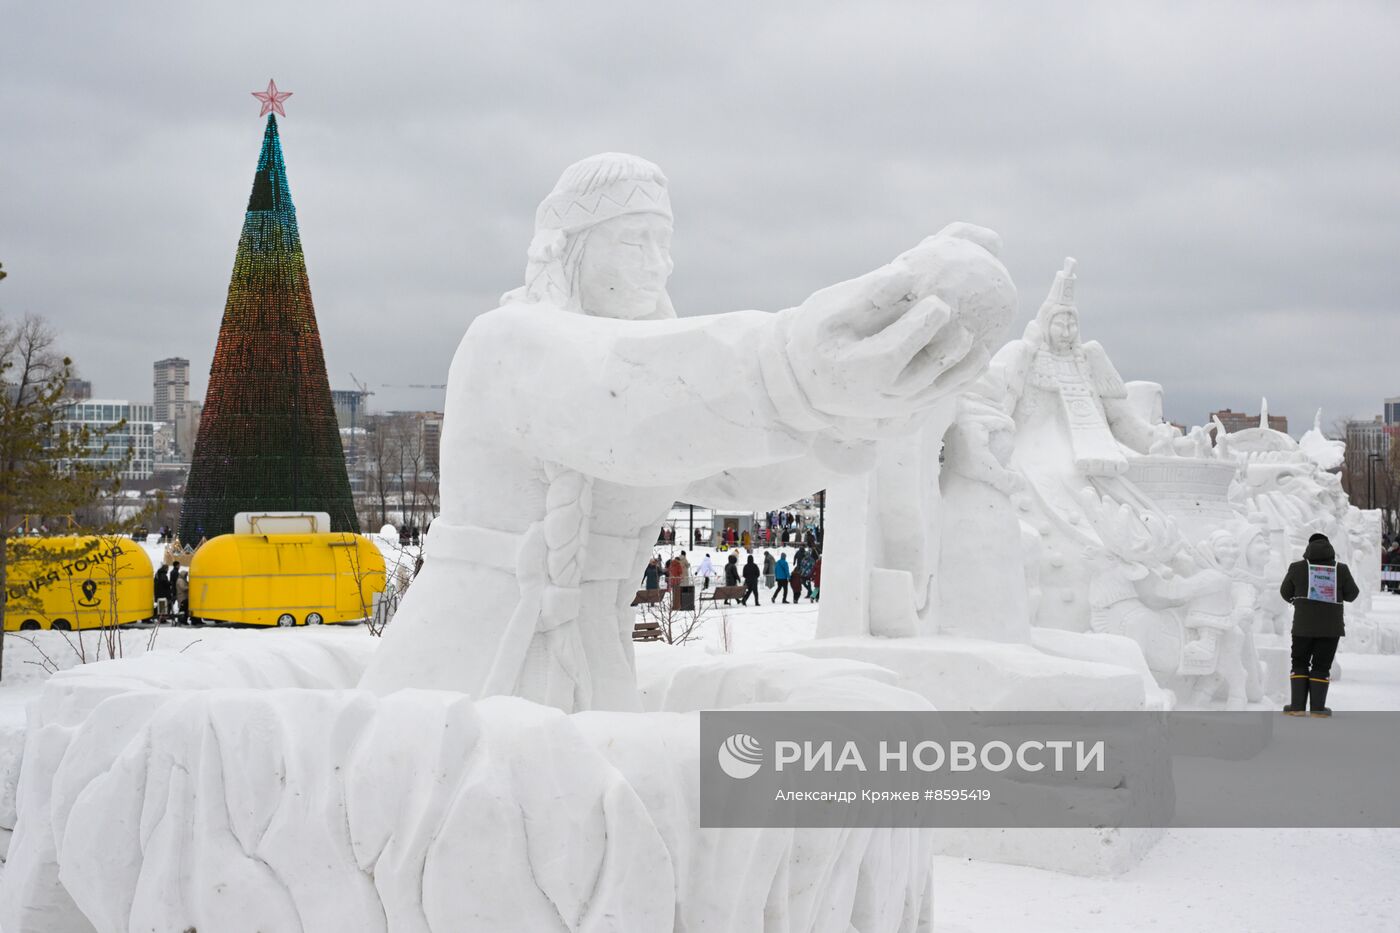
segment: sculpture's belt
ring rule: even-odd
[[[425,546],[425,555],[429,558],[448,558],[465,561],[515,574],[517,570],[517,559],[524,537],[523,533],[502,531],[479,526],[454,524],[440,518],[433,521]],[[581,582],[628,580],[639,575],[640,570],[634,566],[640,549],[640,541],[634,537],[623,537],[590,532],[587,539]]]

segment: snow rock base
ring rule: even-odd
[[[697,654],[694,672],[669,657],[666,672],[653,680],[656,712],[566,714],[518,699],[410,689],[383,697],[351,688],[368,655],[355,651],[319,664],[287,664],[282,638],[245,646],[239,659],[214,665],[216,652],[153,655],[59,674],[47,683],[29,724],[19,789],[19,818],[0,896],[0,926],[9,933],[159,929],[317,931],[666,931],[677,929],[887,932],[929,929],[933,833],[916,830],[702,830],[698,828],[698,722],[683,706],[719,698],[840,708],[927,708],[927,704],[866,665],[778,655],[729,667]]]

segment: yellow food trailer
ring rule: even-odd
[[[50,629],[70,630],[98,628],[144,621],[152,618],[154,598],[153,567],[147,553],[133,540],[111,536],[22,537],[9,540],[5,593],[5,626],[6,631]]]
[[[385,563],[376,545],[366,537],[349,533],[300,534],[225,534],[207,541],[194,552],[189,569],[189,614],[194,618],[240,625],[283,626],[354,622],[371,616],[375,595],[385,588]]]

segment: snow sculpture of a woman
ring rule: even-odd
[[[424,563],[362,682],[379,693],[412,686],[463,691],[475,695],[512,694],[565,709],[638,709],[631,640],[634,585],[666,512],[677,499],[727,507],[793,500],[872,465],[877,439],[917,431],[929,406],[957,392],[985,369],[993,340],[1015,311],[1015,293],[991,230],[955,224],[874,272],[815,293],[800,306],[773,314],[749,311],[677,320],[667,294],[672,218],[666,179],[655,165],[634,156],[604,153],[571,166],[538,209],[524,287],[506,295],[501,307],[474,320],[461,342],[450,371],[442,446],[442,510],[428,536]]]

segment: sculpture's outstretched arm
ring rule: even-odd
[[[479,317],[470,327],[454,361],[450,392],[454,409],[472,411],[495,422],[495,430],[536,457],[610,481],[635,486],[683,485],[695,477],[733,466],[756,466],[797,458],[810,448],[818,424],[785,421],[765,387],[759,344],[778,316],[755,311],[653,322],[618,321],[525,305],[505,307]]]
[[[843,443],[828,433],[815,437],[809,453],[798,458],[762,466],[729,468],[691,483],[680,498],[716,508],[748,509],[759,503],[782,503],[793,502],[829,487],[844,477],[868,471],[874,464],[875,444],[871,442]]]
[[[762,467],[828,451],[841,464],[864,441],[916,431],[931,405],[965,387],[986,368],[988,336],[999,330],[1014,309],[1015,293],[1003,266],[978,245],[956,236],[938,235],[876,271],[818,292],[798,307],[773,314],[751,311],[664,321],[622,321],[569,313],[539,305],[510,305],[481,316],[470,326],[452,366],[449,404],[495,422],[487,427],[536,456],[613,482],[643,486],[681,485],[728,469]]]

